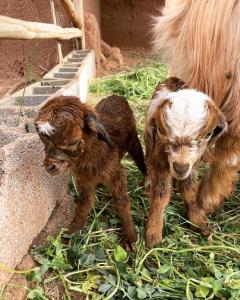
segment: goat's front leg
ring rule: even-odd
[[[137,239],[135,231],[135,227],[133,221],[131,213],[131,202],[128,196],[127,191],[127,184],[125,175],[123,170],[121,166],[119,166],[118,170],[114,172],[114,175],[110,178],[109,185],[113,200],[113,204],[120,218],[122,227],[122,236],[124,245],[127,251],[132,252],[136,252],[135,245],[136,239]]]
[[[194,225],[190,225],[190,228],[196,231],[200,231],[205,235],[209,235],[209,230],[207,229],[207,225],[205,212],[203,208],[198,204],[197,199],[198,185],[199,187],[197,176],[197,170],[193,169],[191,174],[187,179],[179,181],[177,181],[177,184],[179,191],[182,196],[186,206],[186,211],[188,220]]]
[[[171,178],[170,174],[168,170],[159,170],[150,167],[147,171],[147,179],[148,189],[150,200],[150,213],[148,218],[146,230],[145,235],[146,246],[150,248],[154,246],[162,241],[163,219],[164,211],[169,202],[170,198],[170,190]]]
[[[93,187],[82,185],[78,183],[78,191],[79,195],[77,201],[77,206],[74,219],[69,230],[70,233],[74,233],[79,230],[83,228],[86,222],[88,216],[94,204],[94,191]]]

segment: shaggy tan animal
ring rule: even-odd
[[[216,143],[215,147],[212,151],[210,166],[209,170],[201,182],[197,196],[197,201],[204,209],[206,215],[215,211],[226,197],[227,198],[231,196],[235,182],[237,178],[237,172],[240,168],[240,127],[239,123],[240,117],[240,7],[240,0],[167,0],[166,4],[161,16],[155,18],[154,33],[154,47],[156,51],[161,53],[167,60],[170,66],[170,75],[175,76],[182,79],[190,88],[194,88],[205,93],[211,97],[218,108],[220,108],[224,115],[228,124],[228,130]],[[206,223],[206,216],[202,215],[202,224]]]

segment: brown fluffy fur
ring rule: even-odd
[[[205,227],[206,221],[206,215],[215,211],[226,197],[231,196],[234,185],[237,178],[237,172],[240,168],[239,157],[240,159],[240,128],[239,124],[240,110],[240,33],[240,0],[226,0],[228,1],[214,0],[205,1],[201,0],[167,0],[162,16],[155,18],[155,24],[153,29],[154,37],[154,45],[155,51],[160,52],[169,62],[171,76],[176,76],[183,79],[189,87],[203,91],[211,97],[224,114],[228,123],[228,132],[221,137],[217,142],[211,154],[211,165],[208,172],[201,182],[199,190],[197,194],[197,201],[202,208],[199,212],[199,224]],[[233,157],[237,157],[236,163],[231,164]]]
[[[134,252],[134,244],[136,237],[133,221],[131,215],[131,205],[130,200],[127,194],[126,179],[123,168],[120,162],[127,151],[135,162],[143,174],[145,174],[145,167],[142,148],[137,135],[134,116],[132,111],[125,98],[118,96],[111,96],[104,99],[98,103],[95,109],[86,104],[82,104],[77,97],[66,97],[62,96],[51,100],[41,108],[39,115],[35,122],[39,135],[45,146],[45,152],[46,156],[44,162],[47,171],[54,175],[69,168],[76,178],[79,195],[76,216],[70,230],[72,233],[82,228],[94,204],[94,194],[96,187],[100,184],[106,185],[109,189],[112,195],[114,205],[122,223],[122,228],[123,240],[127,249]],[[40,132],[39,128],[43,122],[49,122],[55,129],[51,135],[47,135]]]

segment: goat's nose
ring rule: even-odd
[[[173,167],[176,173],[180,175],[184,175],[188,170],[190,165],[189,163],[185,164],[181,164],[174,162],[173,163]]]
[[[54,164],[50,164],[46,166],[46,168],[47,172],[51,173],[55,171],[56,170],[56,166]]]

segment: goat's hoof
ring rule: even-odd
[[[200,234],[205,237],[207,237],[211,234],[211,230],[208,226],[207,228],[206,222],[205,225],[203,225],[199,226],[201,225],[197,226],[199,227],[191,225],[190,228],[191,230],[196,232]]]
[[[74,234],[78,231],[81,230],[82,226],[81,226],[78,224],[73,222],[70,226],[68,230],[69,235],[70,234]]]
[[[211,233],[211,229],[208,227],[203,228],[201,229],[201,233],[204,237],[208,237]]]
[[[156,245],[160,243],[162,240],[162,234],[154,233],[150,233],[146,232],[145,237],[145,241],[147,249],[148,248],[152,248]]]
[[[61,243],[64,245],[69,245],[70,239],[70,237],[64,237],[61,239]]]
[[[123,239],[122,242],[122,244],[125,250],[130,253],[136,253],[137,251],[135,244],[135,241],[132,241],[127,239]]]
[[[77,231],[77,229],[73,226],[72,226],[68,229],[68,233],[71,235],[75,234]]]

